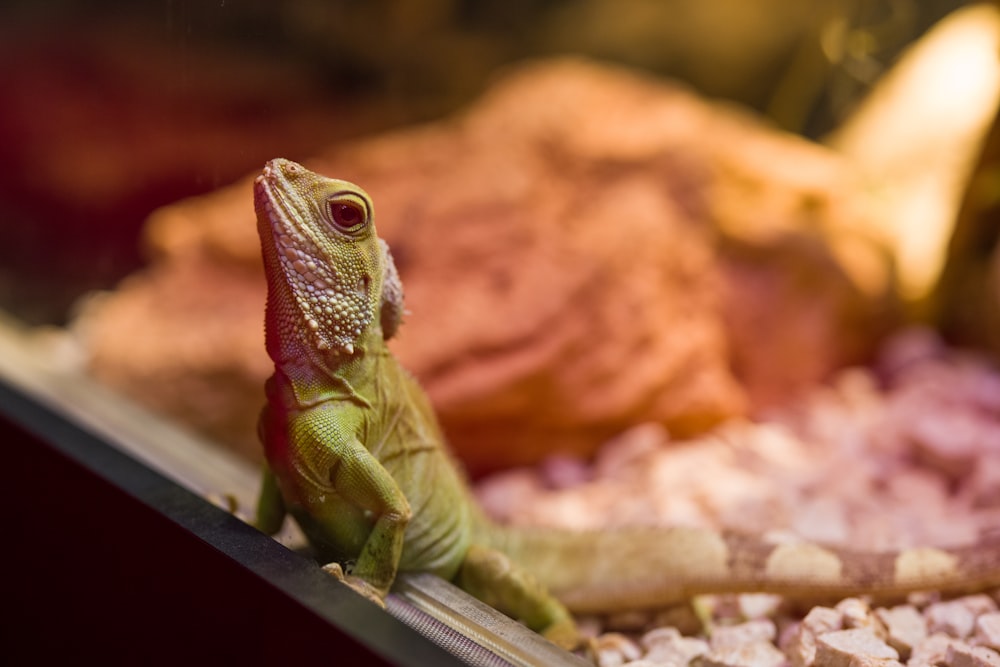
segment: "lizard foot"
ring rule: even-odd
[[[342,567],[339,563],[333,562],[322,567],[323,570],[337,579],[355,591],[355,592],[385,609],[384,595],[374,586],[360,577],[345,574]]]
[[[575,623],[572,619],[567,618],[553,623],[544,629],[541,633],[545,638],[566,650],[571,651],[582,645],[582,638]]]

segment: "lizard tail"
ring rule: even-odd
[[[921,547],[891,552],[863,552],[808,543],[770,542],[759,537],[692,527],[608,530],[603,532],[563,532],[545,529],[497,528],[494,546],[509,555],[516,562],[531,563],[531,573],[572,611],[583,613],[604,612],[668,606],[699,594],[733,592],[770,592],[807,600],[824,600],[864,594],[883,599],[899,598],[910,592],[924,590],[963,592],[1000,586],[1000,533],[987,535],[974,545],[954,548]]]

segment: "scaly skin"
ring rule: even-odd
[[[808,544],[771,544],[759,538],[686,528],[580,533],[516,530],[492,525],[478,509],[461,472],[450,456],[426,394],[389,352],[385,341],[395,333],[403,313],[402,287],[386,245],[376,236],[371,199],[356,185],[320,176],[288,160],[271,160],[255,183],[255,205],[267,279],[266,346],[276,369],[266,386],[267,402],[259,423],[268,466],[258,508],[258,526],[270,533],[279,529],[287,511],[297,520],[322,560],[355,590],[378,602],[385,596],[399,571],[432,571],[562,644],[573,644],[577,634],[568,610],[593,612],[660,606],[708,592],[771,591],[812,600],[863,593],[890,596],[920,589],[971,590],[1000,585],[1000,545],[996,538],[962,549],[921,548],[886,554],[855,553]]]

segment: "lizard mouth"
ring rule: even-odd
[[[273,218],[274,208],[273,197],[274,199],[273,184],[276,179],[272,162],[274,161],[270,161],[264,165],[262,173],[255,178],[253,184],[255,208],[259,211],[264,211],[271,215],[268,216]]]
[[[265,166],[263,172],[255,178],[253,185],[255,210],[261,222],[269,223],[271,233],[276,237],[285,233],[282,213],[287,206],[282,200],[280,191],[276,186],[278,179],[270,161]]]
[[[253,186],[254,192],[254,202],[256,211],[268,214],[268,217],[273,217],[274,209],[274,205],[272,201],[272,195],[270,185],[267,178],[268,174],[266,172],[255,178]]]
[[[280,158],[269,160],[265,165],[261,174],[256,177],[253,184],[255,209],[266,214],[273,226],[280,223],[280,210],[286,207],[281,199],[280,185],[284,170],[293,173],[302,168],[292,162]]]

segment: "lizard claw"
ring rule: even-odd
[[[352,589],[361,596],[371,601],[381,607],[385,608],[384,594],[371,584],[360,577],[345,574],[342,567],[339,563],[334,562],[323,566],[322,569]]]

